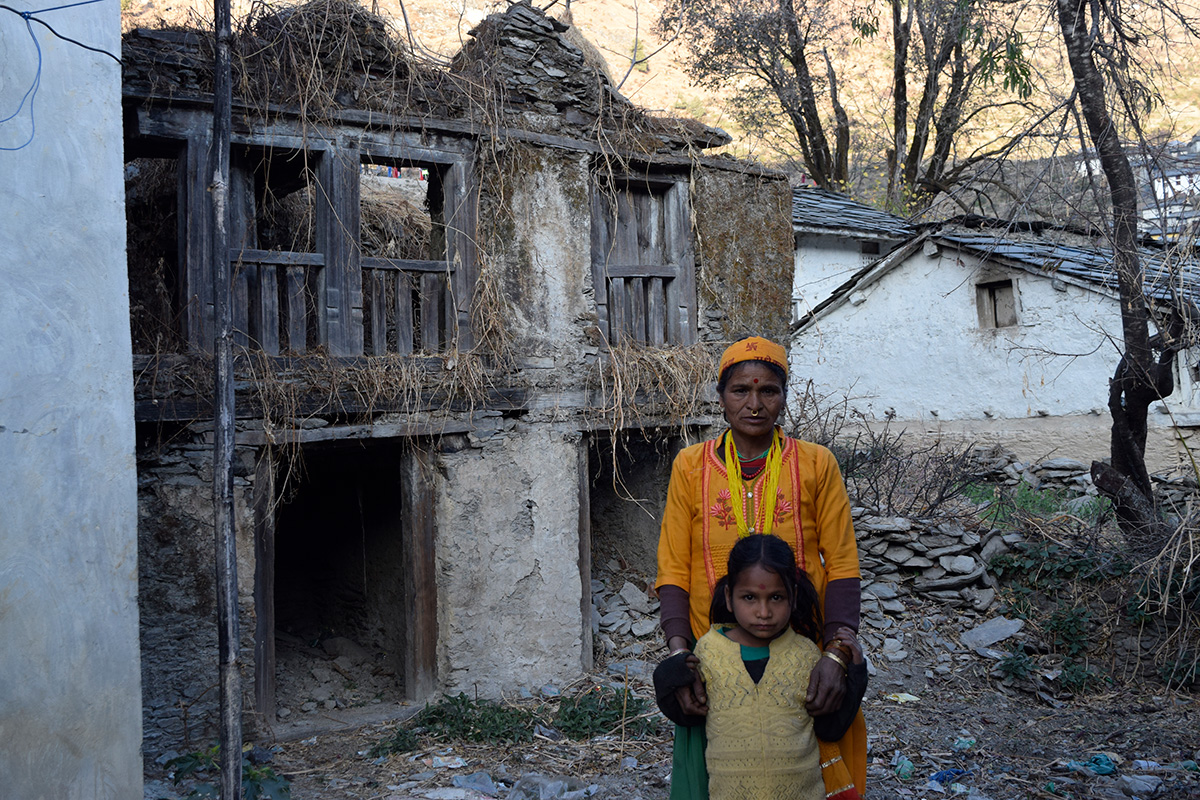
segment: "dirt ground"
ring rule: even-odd
[[[889,634],[905,641],[904,656],[898,660],[877,656],[864,707],[870,740],[868,798],[929,798],[958,795],[979,800],[1016,800],[1026,798],[1200,798],[1200,772],[1169,764],[1200,760],[1200,703],[1194,693],[1163,691],[1161,685],[1129,686],[1066,702],[1002,683],[992,658],[954,645],[962,620],[935,605],[909,599],[909,613],[899,616]],[[527,774],[575,777],[584,793],[566,796],[663,800],[669,796],[670,730],[659,717],[656,735],[622,738],[619,731],[587,741],[553,740],[541,734],[528,744],[480,745],[431,742],[411,753],[372,758],[370,748],[396,730],[397,721],[359,722],[393,714],[410,715],[418,709],[391,706],[361,711],[355,723],[354,710],[332,712],[310,721],[310,729],[292,729],[289,740],[255,742],[270,753],[272,768],[291,779],[292,797],[298,800],[468,800],[512,795],[512,784]],[[565,697],[597,684],[619,683],[621,679],[600,671],[572,686],[557,687]],[[1099,775],[1069,762],[1085,763],[1106,756],[1117,766],[1113,775]],[[480,793],[465,778],[483,771],[496,786],[494,793]],[[551,715],[554,699],[525,698],[511,701]],[[1129,776],[1162,780],[1156,791],[1138,793]],[[966,771],[946,785],[929,781],[934,774],[952,768]],[[629,682],[635,695],[652,698],[648,681],[634,676]],[[647,650],[641,659],[653,664],[664,653]],[[900,777],[904,758],[912,763],[911,777]],[[322,725],[339,730],[311,733]]]

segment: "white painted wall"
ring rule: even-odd
[[[5,488],[0,527],[0,796],[22,800],[142,797],[141,731],[137,593],[136,492],[130,334],[126,271],[119,66],[110,59],[56,39],[34,23],[44,58],[35,105],[37,128],[32,144],[16,152],[0,152],[0,405],[0,484]],[[37,56],[25,22],[15,14],[0,11],[0,117],[14,112],[34,78]],[[64,35],[116,53],[120,51],[118,3],[112,2],[48,13],[44,18]],[[29,108],[0,127],[0,146],[15,147],[29,137]]]
[[[1057,290],[1049,280],[1020,271],[984,270],[975,258],[945,249],[932,258],[918,251],[872,285],[858,290],[853,297],[794,338],[791,358],[793,374],[801,380],[811,377],[821,388],[851,393],[853,407],[872,418],[894,417],[910,420],[933,418],[947,420],[1087,414],[1105,407],[1106,387],[1118,355],[1105,336],[1121,336],[1116,302],[1106,296],[1065,283]],[[1018,326],[982,330],[976,303],[976,282],[1013,279],[1018,300]]]
[[[1121,326],[1115,298],[1083,287],[1014,270],[985,267],[974,257],[944,247],[936,256],[917,252],[875,282],[864,286],[793,338],[791,354],[792,398],[804,397],[799,385],[812,378],[819,396],[848,397],[850,407],[870,420],[895,419],[897,426],[930,433],[953,432],[1000,444],[1026,442],[1032,455],[1065,446],[1076,457],[1104,457],[1108,446],[1107,386],[1117,363]],[[981,329],[977,302],[976,283],[1013,279],[1018,305],[1018,325],[1004,328]],[[1179,388],[1167,404],[1182,419],[1196,418],[1200,388],[1183,368]],[[1165,439],[1153,463],[1165,469],[1173,457]],[[1169,426],[1170,418],[1161,407],[1152,410],[1151,425]]]
[[[793,320],[800,318],[868,263],[877,259],[877,255],[862,255],[860,240],[842,236],[807,234],[802,234],[795,255],[793,298]],[[880,242],[881,254],[889,251],[889,244]]]

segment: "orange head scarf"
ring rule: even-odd
[[[776,365],[782,369],[786,378],[788,371],[788,365],[786,351],[782,346],[762,337],[750,337],[734,343],[725,350],[721,358],[718,376],[724,375],[726,370],[735,364],[747,361],[760,361]]]

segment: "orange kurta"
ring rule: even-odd
[[[656,588],[671,584],[689,591],[690,623],[696,639],[710,628],[709,613],[713,587],[726,571],[729,552],[738,539],[720,438],[685,448],[674,460],[660,535]],[[785,440],[773,524],[770,532],[787,541],[796,554],[797,562],[814,584],[823,608],[826,584],[833,580],[860,577],[857,548],[846,490],[835,458],[826,447],[789,438]],[[862,794],[866,768],[865,731],[861,715],[839,745],[851,775]],[[756,533],[764,530],[765,504],[758,501],[766,482],[765,468],[749,483],[746,509],[748,526]]]

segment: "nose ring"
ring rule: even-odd
[[[759,414],[760,413],[756,410],[751,412],[751,416],[753,417],[757,417]]]

